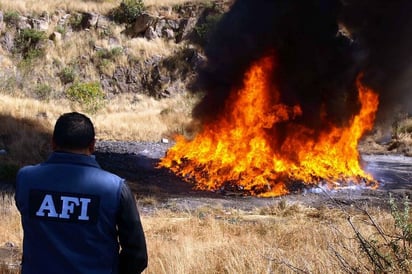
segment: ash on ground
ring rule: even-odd
[[[400,197],[412,194],[412,158],[393,155],[374,155],[363,156],[362,160],[366,170],[372,174],[381,184],[377,190],[357,188],[350,188],[337,191],[327,191],[323,190],[318,192],[298,191],[285,196],[272,198],[262,198],[238,195],[226,195],[222,191],[212,192],[194,190],[192,185],[186,182],[167,169],[157,167],[159,161],[173,144],[173,143],[100,141],[96,145],[95,158],[103,168],[125,178],[138,197],[150,196],[155,197],[166,206],[171,204],[184,209],[212,204],[219,204],[223,206],[247,210],[268,205],[285,199],[291,203],[300,203],[313,207],[329,205],[351,206],[355,203],[382,206],[383,201],[388,200],[389,192]]]

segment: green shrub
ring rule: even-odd
[[[14,53],[21,54],[23,58],[28,61],[32,60],[36,58],[44,56],[45,52],[45,48],[41,47],[41,43],[47,39],[46,32],[33,29],[22,29],[18,34],[15,39],[15,44]]]
[[[79,104],[83,107],[85,111],[93,113],[102,107],[104,103],[104,97],[105,99],[104,93],[100,86],[99,82],[76,82],[66,90],[66,95],[68,99],[75,103]]]
[[[3,93],[7,94],[12,95],[14,94],[15,90],[19,88],[19,79],[14,75],[10,75],[4,79],[4,77],[0,83],[0,92]]]
[[[100,40],[101,39],[109,38],[115,35],[114,27],[111,25],[109,25],[109,26],[105,28],[101,28],[97,30]]]
[[[6,24],[6,25],[10,26],[14,26],[18,24],[20,15],[19,14],[17,11],[9,11],[4,13],[3,19]]]
[[[222,18],[222,14],[210,14],[205,17],[204,22],[195,27],[195,30],[202,44],[208,43],[210,38],[211,33],[214,31],[218,23],[221,19]]]
[[[412,133],[412,118],[408,118],[401,121],[398,123],[397,134],[404,133]]]
[[[67,31],[67,30],[65,26],[59,25],[57,26],[56,27],[56,32],[60,33],[63,37],[66,33]]]
[[[410,204],[409,197],[405,196],[402,203],[399,205],[397,204],[391,194],[390,195],[389,202],[391,210],[391,214],[395,222],[395,226],[400,234],[395,237],[396,242],[391,244],[391,247],[394,248],[394,252],[398,252],[401,250],[405,252],[408,256],[408,258],[412,259],[412,254],[408,254],[408,250],[402,250],[403,247],[412,245],[412,219],[410,215]]]
[[[75,71],[73,67],[65,67],[60,71],[58,75],[62,83],[65,84],[71,83],[75,81],[76,77]]]
[[[102,49],[98,51],[97,51],[96,55],[98,58],[105,59],[114,60],[114,59],[122,54],[123,50],[121,47],[115,47],[111,49]]]
[[[411,116],[407,113],[405,113],[401,112],[396,115],[394,120],[392,124],[391,135],[392,133],[392,139],[397,140],[399,140],[405,138],[410,138],[412,135],[412,116]]]
[[[82,29],[83,19],[84,21],[84,15],[81,13],[75,13],[71,15],[69,20],[69,24],[72,28],[73,30],[77,30],[77,31]]]
[[[410,214],[410,203],[409,198],[405,195],[403,202],[397,202],[390,193],[389,198],[389,203],[394,224],[394,231],[389,232],[384,230],[366,210],[363,210],[374,233],[368,237],[364,236],[354,224],[349,216],[348,220],[355,233],[355,238],[358,242],[360,250],[368,261],[367,269],[372,273],[411,273],[412,269],[412,251],[411,247],[412,241],[412,224]]]
[[[122,54],[123,50],[121,47],[114,47],[116,48],[108,49],[102,49],[97,51],[96,54],[94,58],[94,62],[97,68],[102,72],[119,56]]]
[[[129,24],[134,22],[137,18],[139,16],[142,14],[145,8],[144,5],[143,0],[123,0],[120,5],[120,6],[111,11],[111,15],[114,21],[118,23],[125,23]]]
[[[52,87],[47,84],[43,83],[41,84],[39,84],[36,86],[34,91],[38,99],[45,100],[49,100],[52,94],[53,89],[52,88]]]

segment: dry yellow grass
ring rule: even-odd
[[[363,264],[367,264],[366,259],[359,249],[359,244],[354,238],[354,233],[346,219],[346,214],[338,209],[322,208],[318,209],[296,204],[282,204],[275,200],[270,208],[257,208],[251,211],[244,211],[232,208],[224,208],[218,204],[178,211],[158,208],[152,203],[149,207],[153,210],[148,210],[148,204],[144,202],[146,209],[139,203],[142,221],[146,236],[149,255],[149,266],[143,273],[172,273],[176,274],[221,273],[296,273],[296,269],[309,273],[346,273],[340,266],[335,253],[343,257],[353,267],[357,267],[360,272],[366,271]],[[18,214],[10,196],[0,201],[2,210],[0,214],[0,245],[11,241],[21,249],[22,237]],[[375,220],[388,232],[392,231],[393,221],[389,213],[376,209],[369,209]],[[367,238],[375,232],[365,221],[365,216],[352,211],[353,221]]]
[[[0,273],[4,274],[9,273],[18,273],[18,266],[20,263],[21,254],[22,234],[22,229],[20,220],[20,216],[15,206],[14,199],[10,194],[6,194],[2,193],[0,197]]]
[[[22,236],[22,232],[20,220],[20,216],[15,206],[14,199],[11,195],[4,195],[4,194],[0,196],[0,229],[0,246],[4,246],[7,243],[11,243],[16,245],[21,246]]]
[[[269,214],[263,214],[261,209],[249,212],[233,209],[224,209],[216,205],[211,205],[207,208],[199,208],[194,211],[177,211],[159,210],[154,214],[141,216],[146,234],[149,253],[149,265],[145,273],[174,273],[178,274],[197,273],[296,273],[294,267],[309,273],[345,273],[335,256],[334,250],[362,272],[362,265],[367,262],[358,248],[359,244],[354,238],[354,233],[346,220],[346,216],[341,210],[324,208],[320,209],[310,208],[302,205],[290,204]],[[376,221],[384,227],[386,231],[390,231],[393,226],[393,222],[388,212],[370,209]],[[364,217],[354,213],[354,223],[359,226],[359,230],[368,237],[375,232],[370,226],[365,225]],[[274,201],[273,207],[278,208],[278,202]]]
[[[0,68],[8,68],[12,67],[13,63],[12,59],[8,55],[7,51],[0,47]]]
[[[95,124],[96,130],[96,139],[101,140],[153,141],[158,142],[163,138],[171,138],[175,133],[184,134],[185,126],[191,121],[191,109],[198,99],[188,94],[183,94],[170,98],[158,100],[142,95],[132,94],[123,94],[107,100],[104,108],[93,114],[87,114]],[[74,111],[84,112],[80,108],[63,99],[47,102],[23,97],[0,94],[0,149],[6,149],[8,153],[1,158],[2,162],[20,166],[26,164],[31,164],[43,161],[49,152],[51,135],[55,121],[62,113]]]
[[[200,3],[211,2],[211,0],[191,0],[193,1],[185,0],[145,0],[143,1],[146,6],[170,6],[179,5],[187,2],[196,3]]]
[[[408,146],[412,145],[412,134],[410,133],[400,133],[398,137],[400,141]]]
[[[64,43],[56,43],[54,46],[48,46],[46,58],[41,62],[51,65],[57,61],[63,66],[78,62],[82,56],[92,56],[96,54],[96,50],[89,45],[93,45],[98,48],[107,49],[109,50],[122,45],[124,51],[127,51],[127,55],[123,54],[112,60],[111,65],[127,65],[127,59],[130,58],[142,61],[154,56],[159,56],[166,57],[170,56],[178,50],[184,47],[186,43],[177,44],[172,41],[168,41],[158,38],[150,41],[144,38],[133,38],[127,37],[120,33],[124,30],[119,26],[113,24],[111,31],[110,39],[115,39],[120,42],[117,44],[111,44],[109,41],[109,36],[100,36],[94,32],[74,32],[66,37]],[[92,67],[93,67],[93,64],[87,64]]]
[[[24,13],[32,12],[40,14],[40,13],[59,9],[68,11],[91,12],[95,12],[105,14],[114,8],[120,5],[121,0],[97,0],[93,1],[77,0],[66,1],[64,0],[48,0],[42,1],[40,6],[38,1],[34,0],[15,0],[13,1],[5,0],[0,1],[0,6],[3,11],[16,11]],[[200,2],[198,3],[210,2],[210,0],[191,0],[193,1],[185,0],[144,0],[143,2],[145,6],[168,6],[179,5],[188,2]]]
[[[47,0],[43,1],[39,5],[39,1],[33,0],[15,0],[13,1],[5,0],[0,1],[0,6],[3,11],[17,11],[25,14],[30,12],[31,13],[37,13],[39,14],[46,11],[46,12],[60,9],[68,11],[91,12],[95,12],[104,14],[120,4],[121,0],[98,0],[94,1],[76,0],[67,1],[63,0]]]
[[[197,99],[187,94],[183,94],[170,98],[158,100],[141,95],[130,94],[112,98],[105,109],[91,116],[95,123],[98,136],[99,139],[142,141],[160,141],[162,138],[169,137],[175,133],[183,133],[186,124],[190,123],[191,117],[191,110]]]
[[[163,39],[158,38],[150,41],[144,38],[132,38],[134,39],[129,39],[125,41],[125,45],[129,50],[132,55],[138,59],[143,60],[147,59],[155,55],[159,56],[163,56],[165,57],[169,56],[177,50],[185,46],[184,43],[178,45],[171,41],[167,41]]]
[[[0,129],[1,135],[0,142],[0,146],[8,152],[7,156],[2,157],[2,163],[7,162],[19,165],[37,162],[43,160],[44,155],[42,155],[50,144],[49,135],[50,137],[51,120],[56,119],[59,109],[64,111],[64,107],[50,104],[49,106],[32,99],[14,97],[7,95],[0,95]]]
[[[157,141],[175,132],[182,132],[184,125],[190,121],[191,110],[193,106],[197,101],[196,97],[186,94],[181,94],[174,97],[157,100],[143,95],[133,94],[123,94],[107,100],[105,107],[94,114],[87,114],[92,120],[96,127],[96,134],[98,139],[115,140],[150,141]],[[40,101],[33,99],[0,94],[0,117],[8,117],[14,119],[8,119],[9,123],[4,122],[0,124],[0,129],[3,135],[13,135],[22,130],[21,125],[16,121],[27,119],[43,128],[47,129],[46,131],[51,132],[56,119],[63,113],[71,111],[83,111],[75,106],[70,106],[69,102],[63,99],[50,102]],[[30,134],[26,138],[33,138]]]
[[[75,62],[77,60],[82,56],[92,56],[94,52],[90,44],[92,43],[97,44],[98,41],[95,33],[81,32],[69,34],[69,37],[65,39],[64,43],[58,44],[52,47],[48,46],[46,57],[42,62],[49,64],[58,61],[63,65],[67,65],[71,62]]]
[[[409,145],[412,144],[412,118],[410,118],[406,117],[406,118],[400,121],[399,122],[397,130],[398,138],[400,140],[404,142]]]

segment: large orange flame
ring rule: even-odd
[[[188,182],[194,183],[196,188],[202,190],[217,190],[229,184],[236,186],[248,194],[268,197],[287,194],[295,183],[310,185],[325,184],[331,188],[352,184],[365,184],[373,187],[378,185],[371,176],[363,171],[359,164],[360,156],[357,149],[358,142],[365,132],[372,129],[378,104],[378,97],[374,92],[362,85],[358,78],[357,85],[361,107],[360,111],[350,122],[347,127],[330,126],[315,137],[315,130],[292,122],[296,117],[302,115],[300,105],[288,106],[280,102],[280,93],[270,80],[273,69],[272,58],[266,57],[254,64],[246,74],[243,89],[233,91],[225,106],[225,115],[218,120],[204,126],[203,130],[192,140],[188,140],[181,136],[177,136],[175,144],[161,161],[159,166],[168,168]],[[278,123],[287,121],[287,136],[281,141],[269,131]]]

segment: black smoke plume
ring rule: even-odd
[[[396,106],[410,107],[409,95],[412,84],[412,56],[409,52],[412,47],[412,1],[406,0],[391,1],[377,0],[349,0],[345,1],[333,0],[237,0],[220,21],[205,50],[208,62],[200,71],[194,89],[205,92],[204,99],[194,108],[194,117],[205,122],[212,121],[223,113],[224,104],[232,89],[241,87],[244,74],[253,62],[264,56],[273,55],[277,66],[273,78],[274,84],[280,89],[283,103],[290,105],[301,104],[303,116],[294,122],[304,124],[314,129],[325,127],[324,121],[320,117],[321,109],[327,112],[328,124],[343,125],[359,110],[355,81],[361,71],[364,75],[364,82],[380,94],[380,112],[384,113]],[[349,31],[351,36],[341,34],[340,27],[343,23]]]
[[[397,111],[400,111],[412,114],[412,18],[412,1],[408,0],[387,1],[383,0],[348,0],[345,4],[341,13],[340,19],[347,27],[353,35],[353,38],[359,46],[360,50],[364,56],[362,62],[362,69],[365,75],[364,82],[380,94],[380,108],[378,114],[379,120],[386,120],[394,117]]]

